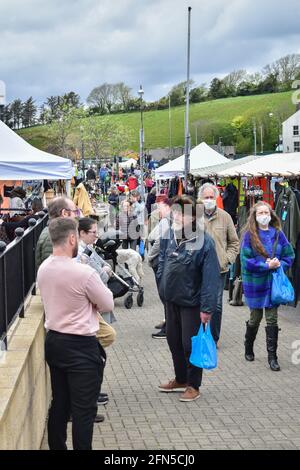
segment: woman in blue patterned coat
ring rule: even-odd
[[[247,305],[250,309],[250,320],[246,323],[245,350],[245,357],[247,361],[254,361],[253,345],[263,316],[264,308],[266,319],[266,337],[268,356],[268,360],[271,370],[276,371],[280,370],[277,357],[278,331],[278,306],[272,305],[271,298],[272,272],[280,266],[286,271],[292,266],[295,255],[293,249],[289,243],[281,229],[281,225],[280,220],[269,204],[260,201],[252,208],[242,241],[241,252],[242,277],[244,293]]]

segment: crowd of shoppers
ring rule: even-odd
[[[210,325],[214,340],[218,348],[221,331],[225,277],[239,255],[241,260],[244,294],[251,315],[246,325],[245,346],[245,360],[254,361],[253,346],[264,311],[266,316],[266,339],[269,365],[272,371],[280,371],[277,355],[278,331],[278,305],[271,305],[271,273],[281,265],[286,272],[292,265],[294,257],[293,249],[281,230],[280,220],[268,204],[262,201],[253,207],[243,234],[239,240],[232,217],[218,206],[219,189],[208,182],[201,187],[198,199],[188,195],[178,196],[172,200],[150,188],[146,205],[137,190],[133,190],[127,198],[120,199],[117,191],[112,191],[109,201],[111,208],[111,224],[116,224],[123,241],[123,249],[135,249],[147,238],[148,246],[148,262],[153,271],[165,318],[152,335],[153,339],[166,339],[173,361],[174,379],[158,386],[161,393],[181,393],[179,401],[190,402],[199,399],[203,370],[190,363],[192,337],[197,335],[201,324]],[[50,368],[52,391],[52,400],[48,425],[49,445],[51,449],[66,449],[66,424],[72,415],[73,448],[80,449],[91,449],[93,424],[97,414],[97,404],[107,403],[108,395],[100,392],[106,358],[105,349],[114,342],[116,333],[110,322],[114,320],[112,294],[106,285],[112,272],[93,247],[98,235],[96,222],[89,218],[80,218],[80,212],[70,198],[62,197],[53,200],[49,206],[49,226],[43,230],[37,245],[36,256],[38,271],[37,278],[45,309],[47,335],[46,340],[46,360]]]

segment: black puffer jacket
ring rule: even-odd
[[[173,229],[169,240],[161,240],[161,246],[159,260],[159,265],[157,275],[159,286],[159,292],[162,299],[166,302],[171,302],[184,307],[194,307],[199,306],[199,311],[211,314],[216,310],[218,289],[217,288],[220,278],[220,268],[213,240],[209,235],[205,234],[199,237],[182,242],[178,246]]]

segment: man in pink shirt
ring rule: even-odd
[[[77,450],[90,450],[92,445],[93,425],[97,410],[97,401],[103,376],[106,355],[95,335],[99,328],[99,324],[97,312],[112,311],[114,306],[112,293],[102,282],[96,271],[90,266],[74,262],[72,258],[77,257],[78,247],[78,229],[76,221],[66,218],[57,218],[50,221],[49,232],[53,246],[53,255],[43,262],[38,271],[37,280],[45,310],[45,327],[48,331],[45,344],[45,357],[50,369],[52,392],[52,401],[49,413],[48,428],[48,441],[50,450],[66,450],[67,424],[70,414],[72,414],[72,428],[73,448]]]

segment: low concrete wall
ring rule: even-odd
[[[26,310],[24,319],[18,319],[9,336],[8,351],[3,352],[0,357],[0,449],[21,450],[39,450],[43,436],[50,399],[50,382],[47,368],[44,357],[44,342],[45,336],[43,307],[39,295],[31,298],[30,302]]]

